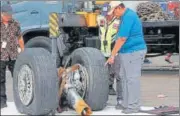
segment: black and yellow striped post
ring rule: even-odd
[[[52,40],[52,55],[55,62],[56,64],[56,57],[57,53],[56,55],[57,51],[57,39],[59,36],[59,18],[58,14],[53,12],[54,13],[50,13],[49,18],[49,36]]]
[[[49,33],[51,38],[57,38],[59,35],[59,21],[58,14],[56,13],[50,13],[49,18]]]

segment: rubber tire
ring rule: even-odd
[[[25,45],[26,48],[30,48],[39,47],[43,48],[47,50],[51,53],[52,51],[51,46],[52,48],[51,39],[50,38],[43,36],[39,36],[35,37],[29,40]],[[61,59],[60,58],[58,48],[57,51],[57,56],[56,60],[57,68],[60,67],[61,63]]]
[[[79,48],[74,51],[71,56],[72,60],[72,65],[78,63],[84,66],[86,69],[88,73],[89,77],[87,83],[87,90],[84,99],[86,103],[90,106],[93,111],[96,111],[101,110],[105,108],[108,100],[109,84],[109,77],[108,68],[104,66],[106,61],[105,58],[101,52],[98,49],[86,47],[84,48]]]
[[[17,108],[19,112],[23,114],[34,115],[44,115],[49,113],[57,108],[58,104],[58,79],[56,66],[52,59],[52,57],[50,53],[46,50],[42,48],[26,48],[24,52],[20,53],[17,60],[15,64],[13,76],[13,87],[14,101]],[[19,96],[18,87],[18,81],[17,83],[18,78],[18,74],[22,65],[26,65],[25,64],[30,66],[33,71],[34,75],[33,83],[34,88],[33,89],[33,98],[31,103],[27,106],[24,105],[21,101]]]

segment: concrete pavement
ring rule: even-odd
[[[179,106],[179,78],[178,71],[143,71],[141,79],[141,101],[143,106],[153,106],[153,107],[162,105],[166,105]],[[115,105],[116,103],[116,96],[110,96],[108,103],[111,105]],[[163,98],[158,98],[158,95],[164,95],[167,97]]]
[[[176,64],[176,70],[174,70],[175,68],[172,68],[169,64],[164,61],[164,56],[160,56],[159,59],[155,58],[150,58],[150,61],[153,63],[148,66],[150,67],[144,65],[143,69],[148,69],[148,71],[144,71],[142,72],[141,83],[141,101],[142,106],[152,107],[156,107],[161,105],[165,105],[178,106],[179,108],[179,73],[177,69],[179,62],[178,55],[174,55],[172,58],[173,61],[176,62],[177,66]],[[9,71],[7,71],[7,88],[8,102],[11,102],[11,107],[15,107],[13,105],[13,101],[12,80],[11,75]],[[113,108],[116,104],[116,96],[109,96],[108,107],[110,107],[110,109],[113,109],[112,111],[115,112],[114,109]],[[162,67],[166,65],[168,70],[164,71],[156,70],[159,69],[163,69],[160,67],[157,68],[157,66],[160,66],[160,63]],[[160,95],[164,97],[163,98],[159,98],[158,96]],[[99,112],[99,114],[102,114],[102,112]],[[106,114],[108,114],[107,111]]]
[[[145,71],[142,73],[141,82],[141,89],[142,97],[141,95],[142,105],[145,106],[151,106],[168,105],[179,106],[179,78],[178,71]],[[8,70],[7,72],[7,88],[8,100],[9,102],[13,102],[13,98],[12,83],[12,79],[10,74]],[[109,99],[108,104],[111,106],[115,106],[116,104],[116,96],[109,96]],[[163,94],[167,97],[163,98],[157,98],[158,94],[159,96],[161,94]]]
[[[149,110],[154,108],[151,107],[157,107],[161,105],[165,105],[178,106],[179,108],[179,78],[178,71],[143,71],[143,73],[141,79],[141,89],[142,97],[141,95],[142,106],[144,107],[140,107],[144,110]],[[10,76],[10,74],[8,70],[7,72],[7,84],[8,104],[8,108],[1,110],[1,114],[4,115],[20,115],[17,111],[15,105],[13,101],[12,84],[12,79]],[[109,96],[108,106],[103,110],[102,111],[94,112],[92,113],[95,115],[125,115],[121,113],[121,110],[115,110],[116,100],[116,96]],[[66,112],[64,112],[60,115],[77,115],[75,111],[70,110]],[[129,114],[132,115],[148,115],[144,113],[138,113],[136,114]],[[162,94],[166,97],[162,98],[158,98],[157,96],[161,94]],[[61,114],[56,114],[59,115]]]
[[[143,70],[158,70],[156,69],[163,70],[179,70],[179,54],[174,54],[173,56],[172,54],[171,61],[173,61],[173,63],[171,64],[165,61],[165,55],[156,57],[152,57],[148,58],[151,63],[149,64],[144,64],[143,66]]]

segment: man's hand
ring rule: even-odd
[[[115,57],[118,52],[123,44],[125,43],[126,39],[124,38],[118,38],[120,39],[116,40],[116,42],[111,54],[112,55],[107,61],[105,64],[105,66],[108,64],[113,64],[114,62]]]
[[[110,57],[109,57],[105,64],[105,66],[108,64],[114,64],[114,60],[115,58],[116,57],[112,56]]]
[[[24,51],[24,47],[22,47],[21,50],[22,53]]]
[[[18,49],[18,53],[20,53],[24,51],[24,47],[22,50],[19,46]]]

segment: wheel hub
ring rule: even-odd
[[[88,75],[87,71],[85,67],[79,64],[77,65],[79,65],[79,69],[75,71],[73,75],[73,79],[71,81],[74,86],[81,97],[84,98],[85,97],[85,93],[87,88],[87,81]]]
[[[33,98],[33,81],[34,75],[32,69],[27,65],[23,65],[20,70],[18,76],[18,89],[19,95],[21,102],[25,105],[29,105]]]

